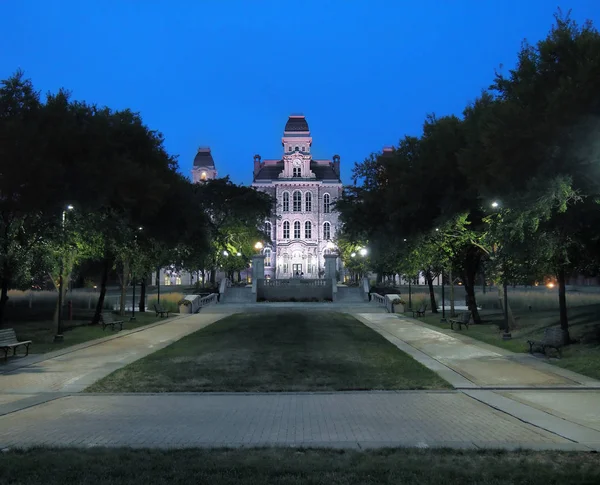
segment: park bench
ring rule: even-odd
[[[531,348],[529,350],[532,354],[534,347],[540,348],[542,352],[546,355],[546,348],[554,348],[557,352],[559,356],[562,356],[561,349],[564,345],[564,337],[562,329],[559,327],[554,327],[552,328],[547,328],[544,333],[543,339],[540,341],[528,340],[527,342]]]
[[[156,316],[160,316],[159,315],[162,317],[166,315],[167,318],[169,315],[169,311],[165,309],[159,304],[154,304],[154,308],[156,312]]]
[[[16,351],[19,346],[26,346],[26,355],[28,355],[29,346],[33,342],[29,341],[23,341],[19,342],[16,336],[14,329],[11,328],[7,329],[0,330],[0,349],[4,350],[5,354],[5,362],[8,358],[8,352],[11,348],[13,351],[13,356],[16,355]]]
[[[112,331],[113,329],[114,331],[115,325],[119,325],[121,330],[123,329],[123,325],[124,321],[116,319],[112,313],[108,312],[102,312],[100,318],[103,330],[108,326],[110,326]]]
[[[419,308],[416,310],[412,310],[413,315],[413,319],[414,318],[416,314],[416,317],[425,316],[426,308],[427,308],[427,304],[421,304]]]
[[[462,325],[465,325],[467,329],[468,330],[471,314],[470,312],[463,312],[458,318],[450,319],[449,320],[451,327],[452,331],[454,328],[454,324],[458,324],[459,330],[462,330]]]

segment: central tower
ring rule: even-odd
[[[283,171],[279,174],[279,178],[302,178],[307,179],[316,178],[315,174],[311,171],[311,161],[312,157],[310,152],[312,143],[312,139],[308,125],[304,115],[298,114],[292,114],[289,117],[284,129],[284,134],[282,138],[282,143],[284,154],[282,158],[284,163]]]

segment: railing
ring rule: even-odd
[[[389,313],[388,304],[388,299],[384,296],[380,295],[376,293],[371,293],[371,301],[375,303],[376,304],[384,306]]]
[[[327,286],[331,283],[325,279],[311,279],[294,278],[290,279],[279,279],[263,280],[264,287],[277,287],[300,286]]]
[[[186,295],[183,300],[190,301],[191,305],[190,313],[195,313],[199,311],[203,307],[213,303],[217,303],[218,299],[218,293],[213,293],[209,295],[202,297],[199,295]]]

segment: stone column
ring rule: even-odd
[[[325,279],[331,280],[332,288],[332,300],[335,301],[337,290],[336,264],[337,258],[337,254],[324,254],[325,264]]]
[[[257,254],[252,257],[252,293],[257,293],[257,279],[264,279],[264,264],[265,256],[261,254]]]

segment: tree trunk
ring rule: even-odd
[[[466,293],[466,302],[475,324],[482,324],[481,318],[478,312],[475,293],[476,276],[480,262],[481,254],[479,248],[472,247],[467,252],[464,259],[462,277]]]
[[[561,266],[558,272],[559,296],[560,323],[563,334],[564,344],[567,345],[571,342],[569,331],[567,310],[566,303],[566,279],[565,270],[563,266]]]
[[[7,302],[9,298],[8,295],[8,291],[10,283],[9,267],[6,260],[3,264],[3,269],[1,281],[0,300],[0,327],[2,327],[4,320],[4,314]]]
[[[504,285],[501,283],[497,284],[498,292],[498,298],[502,309],[504,312]],[[516,322],[513,315],[510,305],[507,300],[507,306],[509,326],[513,330],[516,326]]]
[[[217,269],[218,268],[214,267],[211,270],[210,279],[210,283],[213,288],[216,284],[216,273]]]
[[[433,284],[433,278],[430,270],[428,268],[425,272],[425,276],[429,287],[430,299],[431,309],[432,313],[438,313]]]
[[[156,274],[156,278],[157,296],[157,303],[160,304],[160,267],[157,267]]]
[[[92,320],[91,324],[95,325],[99,324],[100,319],[100,315],[103,310],[106,292],[106,288],[108,279],[108,275],[110,266],[110,261],[107,257],[104,262],[101,281],[99,298],[96,307],[95,314]]]
[[[145,308],[146,286],[147,281],[146,283],[147,278],[145,274],[144,274],[140,280],[140,293],[139,308],[139,312],[143,313],[144,311],[145,313]]]
[[[121,280],[121,293],[119,313],[121,316],[125,314],[126,294],[127,288],[129,281],[129,268],[130,270],[129,260],[125,259],[122,263],[122,272],[120,280]]]

